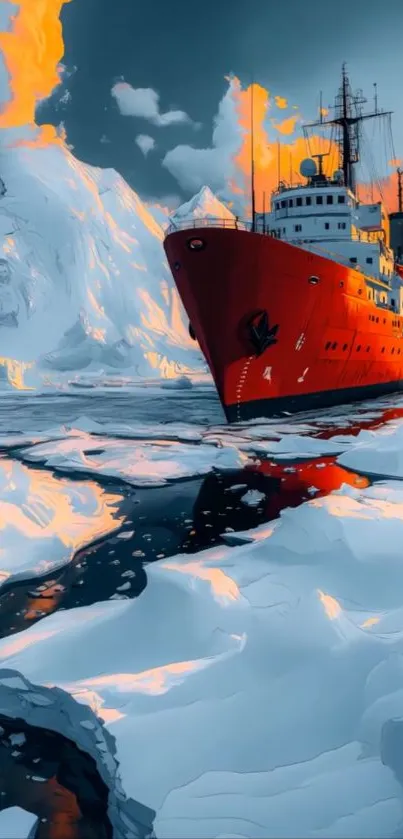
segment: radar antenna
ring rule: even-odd
[[[354,165],[360,161],[359,146],[360,136],[359,132],[360,124],[365,120],[380,117],[390,116],[392,112],[379,109],[376,93],[375,111],[367,113],[362,113],[362,106],[367,101],[360,91],[353,95],[347,72],[345,62],[342,68],[342,82],[335,103],[335,114],[333,118],[306,124],[304,130],[320,126],[337,126],[340,130],[341,135],[338,141],[340,157],[340,167],[343,172],[345,185],[355,193]]]

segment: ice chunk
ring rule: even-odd
[[[37,827],[39,821],[37,816],[29,812],[18,806],[14,806],[0,811],[0,839],[34,839]]]
[[[11,580],[28,578],[46,574],[70,561],[78,549],[119,527],[121,522],[118,510],[122,496],[118,493],[108,493],[95,483],[81,481],[69,484],[47,472],[30,470],[19,462],[0,459],[0,552],[1,558],[0,587]]]

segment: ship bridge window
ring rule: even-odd
[[[275,209],[277,212],[280,208],[280,204],[281,203],[277,202],[275,204]]]
[[[289,199],[288,201],[288,205],[289,207],[293,207],[294,205],[293,199]]]
[[[302,197],[297,197],[296,200],[296,206],[302,206]]]
[[[342,204],[345,203],[345,195],[343,194],[339,194],[338,197],[338,204]]]
[[[367,257],[366,259],[366,263],[369,264],[373,264],[373,258],[371,257]]]
[[[328,205],[333,204],[333,195],[327,195],[326,200],[326,202]]]
[[[310,206],[312,202],[311,196],[306,196],[305,202],[306,204],[306,206]]]
[[[322,205],[323,203],[323,196],[316,196],[316,204],[318,205]]]
[[[352,264],[356,264],[357,262],[357,257],[350,257],[350,260],[349,260]]]
[[[339,222],[338,225],[338,229],[346,229],[346,223],[344,222]]]
[[[302,225],[298,224],[294,225],[294,231],[297,232],[301,232],[302,230]]]
[[[330,228],[330,224],[327,222],[325,222],[324,226],[326,230],[329,230]]]
[[[282,209],[286,208],[287,204],[288,203],[284,200],[282,200],[281,203],[281,207]]]

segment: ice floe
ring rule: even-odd
[[[0,586],[15,580],[31,578],[49,573],[70,561],[78,549],[120,527],[119,505],[123,497],[118,493],[107,492],[97,484],[87,481],[72,482],[54,476],[47,471],[29,469],[24,465],[6,458],[0,460]]]
[[[154,830],[159,839],[229,836],[259,837],[388,837],[400,829],[402,814],[399,755],[393,751],[403,707],[403,566],[400,547],[403,531],[403,490],[399,482],[386,482],[364,489],[343,486],[340,491],[282,512],[279,520],[250,532],[254,542],[237,547],[217,547],[193,556],[177,556],[148,567],[148,586],[139,599],[109,602],[58,613],[0,643],[0,665],[19,671],[36,684],[57,685],[102,717],[115,740],[124,794],[158,811]],[[392,738],[390,719],[397,728]]]
[[[1,811],[0,814],[0,839],[34,839],[38,823],[38,817],[18,806],[13,806]]]

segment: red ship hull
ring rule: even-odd
[[[358,271],[270,236],[231,228],[201,227],[171,232],[165,240],[165,249],[174,279],[194,332],[211,370],[227,419],[237,421],[340,404],[397,391],[403,386],[403,316],[373,303],[363,275]],[[200,240],[200,249],[188,247],[191,240]]]

